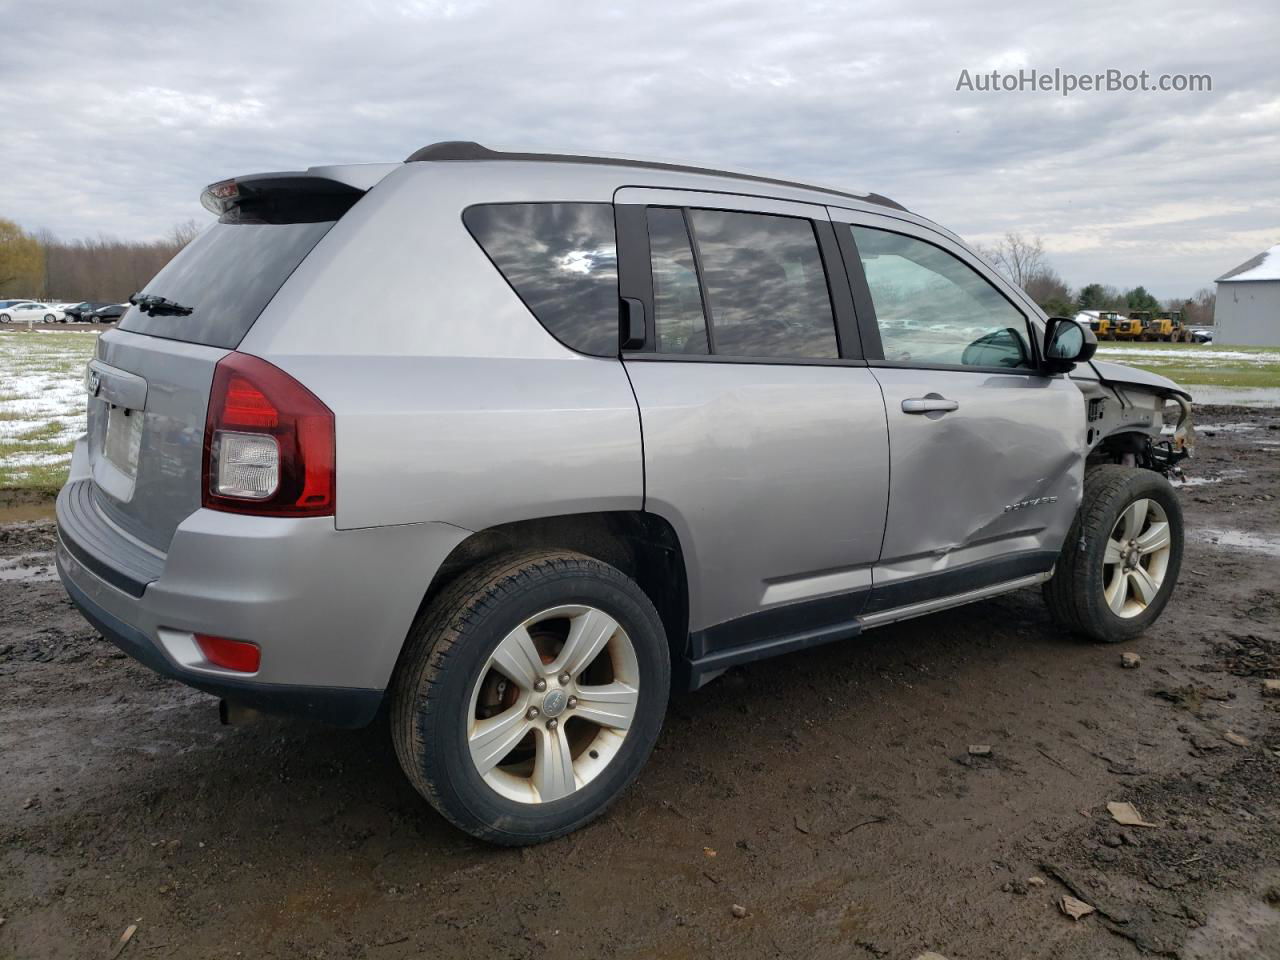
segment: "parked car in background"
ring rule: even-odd
[[[729,668],[1037,584],[1062,629],[1102,643],[1133,640],[1158,618],[1176,587],[1184,545],[1180,499],[1166,477],[1185,453],[1190,394],[1159,374],[1091,359],[1097,344],[1087,325],[1046,314],[950,232],[884,197],[698,168],[576,156],[495,153],[475,143],[439,143],[405,161],[243,177],[210,185],[201,202],[219,217],[134,297],[120,328],[101,335],[87,372],[88,424],[57,502],[57,569],[73,601],[102,634],[150,668],[222,697],[226,719],[271,709],[361,727],[385,711],[398,757],[413,786],[453,824],[500,845],[548,841],[596,818],[636,777],[659,736],[670,692],[698,688]],[[413,323],[388,310],[351,325],[336,301],[414,304]],[[1182,411],[1172,437],[1161,434],[1166,400]]]
[[[76,305],[69,307],[64,311],[67,322],[91,322],[91,316],[95,310],[111,305],[107,302],[83,302]]]
[[[31,301],[22,301],[0,309],[0,323],[21,322],[42,322],[47,323],[60,322],[63,317],[63,312],[55,306],[47,303]]]
[[[1205,327],[1191,327],[1189,331],[1192,342],[1204,344],[1213,342],[1214,338],[1214,332],[1213,328]]]
[[[101,307],[93,311],[90,316],[90,322],[95,323],[114,323],[118,321],[129,308],[129,304],[110,304]]]

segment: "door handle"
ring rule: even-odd
[[[931,395],[927,397],[904,399],[901,404],[901,408],[904,413],[911,414],[943,413],[957,410],[959,406],[957,401],[949,400],[936,395]]]
[[[636,350],[642,348],[645,344],[647,333],[644,304],[640,299],[629,297],[620,297],[621,323],[620,349],[625,350]]]

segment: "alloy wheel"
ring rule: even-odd
[[[639,697],[639,668],[633,643],[617,621],[598,608],[582,605],[563,605],[533,615],[507,634],[494,649],[473,688],[468,716],[467,740],[471,760],[487,784],[500,795],[518,802],[534,804],[551,802],[569,796],[599,775],[619,753],[636,711]]]
[[[1126,619],[1142,614],[1155,599],[1164,581],[1172,548],[1170,526],[1164,510],[1156,500],[1142,498],[1134,501],[1123,511],[1115,524],[1105,547],[1103,586],[1104,600],[1113,614]]]

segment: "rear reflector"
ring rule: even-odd
[[[215,367],[204,437],[203,505],[213,510],[275,516],[327,516],[335,512],[335,442],[333,414],[320,400],[288,374],[264,360],[245,354],[229,353]]]
[[[247,673],[255,673],[259,670],[261,655],[260,648],[254,643],[206,635],[194,634],[196,642],[205,658],[211,664],[225,669]]]

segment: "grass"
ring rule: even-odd
[[[1182,385],[1249,388],[1280,388],[1280,347],[1242,347],[1167,343],[1113,342],[1099,343],[1097,359],[1130,365],[1171,378]]]
[[[60,421],[49,421],[49,422],[37,425],[17,434],[14,439],[21,442],[32,441],[51,440],[60,435],[66,430]]]
[[[1261,358],[1274,357],[1280,363],[1280,347],[1258,346],[1236,346],[1226,345],[1136,341],[1119,341],[1105,340],[1099,342],[1099,351],[1107,350],[1136,348],[1146,351],[1160,352],[1193,350],[1211,358],[1214,354],[1233,353],[1247,353],[1256,355]]]
[[[85,365],[96,349],[97,333],[85,331],[42,333],[10,330],[0,332],[0,381],[5,387],[0,393],[0,490],[22,490],[52,496],[65,482],[75,438],[84,432],[86,403],[82,380]]]
[[[1208,370],[1199,367],[1166,363],[1132,363],[1131,365],[1168,377],[1178,383],[1187,386],[1208,386],[1258,388],[1280,388],[1280,365],[1271,369],[1218,369]]]
[[[69,468],[69,456],[67,464],[37,466],[18,469],[0,467],[0,495],[9,490],[22,490],[52,499],[66,482]]]

